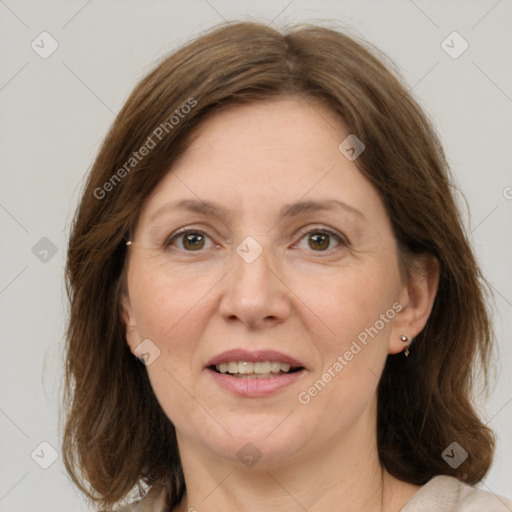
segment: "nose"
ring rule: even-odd
[[[234,268],[228,275],[224,284],[225,290],[222,296],[219,307],[220,314],[229,322],[234,323],[239,322],[253,329],[259,329],[281,323],[289,317],[291,308],[290,291],[271,262],[271,249],[266,249],[256,260],[249,263],[236,253],[234,255]]]

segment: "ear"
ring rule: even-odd
[[[403,351],[422,330],[426,325],[432,309],[438,288],[439,278],[439,262],[435,256],[428,254],[415,255],[407,279],[402,288],[399,302],[402,308],[397,314],[391,330],[388,348],[389,353],[394,354]],[[399,338],[405,335],[409,340],[405,343]]]
[[[129,346],[132,353],[134,354],[135,348],[139,345],[141,340],[138,328],[136,319],[131,302],[127,293],[123,293],[121,300],[121,315],[125,328],[125,334],[126,340]]]

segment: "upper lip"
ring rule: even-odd
[[[260,350],[250,351],[243,349],[233,349],[221,353],[213,357],[206,363],[206,367],[214,366],[223,363],[233,361],[261,362],[266,361],[277,361],[281,363],[289,364],[293,368],[304,367],[303,363],[290,356],[274,350]]]

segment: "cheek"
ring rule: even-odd
[[[361,264],[339,269],[321,282],[317,282],[315,288],[310,287],[307,301],[318,314],[319,320],[329,328],[330,335],[322,338],[323,351],[331,358],[349,349],[353,341],[358,341],[364,344],[365,340],[385,340],[395,314],[393,305],[397,298],[400,289],[398,269],[391,264],[387,265],[383,262],[372,265]]]
[[[137,324],[141,335],[158,341],[166,346],[180,339],[182,343],[188,338],[201,323],[199,319],[204,316],[209,292],[215,283],[217,277],[208,274],[190,275],[186,271],[178,275],[158,268],[145,268],[141,266],[133,270],[130,294],[136,317]]]
[[[140,339],[150,338],[160,350],[160,356],[146,368],[155,396],[169,418],[176,425],[185,430],[188,423],[197,416],[199,421],[204,422],[201,410],[191,396],[194,382],[193,377],[199,364],[197,347],[205,325],[214,308],[208,293],[213,284],[207,276],[198,276],[194,278],[184,273],[179,276],[164,272],[159,269],[138,268],[134,266],[130,286],[131,301],[135,312]]]
[[[320,312],[319,316],[332,332],[327,336],[317,336],[314,342],[320,365],[302,389],[297,401],[314,416],[335,418],[334,430],[348,428],[361,415],[375,395],[381,373],[387,357],[389,331],[396,314],[393,304],[397,296],[397,283],[393,272],[384,272],[376,267],[370,271],[354,268],[338,273],[336,277],[326,281],[326,293],[310,295],[310,300],[315,301],[314,310]]]

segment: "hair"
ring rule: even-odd
[[[134,227],[145,201],[176,161],[186,150],[196,127],[219,108],[293,96],[324,103],[366,147],[354,163],[377,190],[389,215],[402,259],[411,254],[432,254],[439,262],[439,285],[433,308],[425,328],[414,340],[410,357],[388,356],[378,388],[378,448],[381,465],[396,478],[419,485],[440,474],[451,475],[472,485],[482,479],[490,467],[494,446],[493,432],[480,420],[472,403],[477,374],[486,382],[493,339],[486,297],[485,282],[477,265],[452,190],[454,186],[442,148],[432,125],[391,64],[376,48],[340,31],[316,25],[302,25],[283,32],[258,23],[240,22],[214,28],[165,58],[134,89],[107,134],[90,173],[72,225],[67,257],[66,282],[70,308],[67,334],[65,394],[66,420],[63,436],[63,457],[67,470],[79,488],[100,506],[108,508],[126,498],[135,489],[165,492],[168,508],[178,505],[186,489],[174,429],[155,398],[145,367],[132,355],[127,344],[121,311],[127,233]],[[470,454],[466,462],[452,469],[440,455],[455,440]]]

